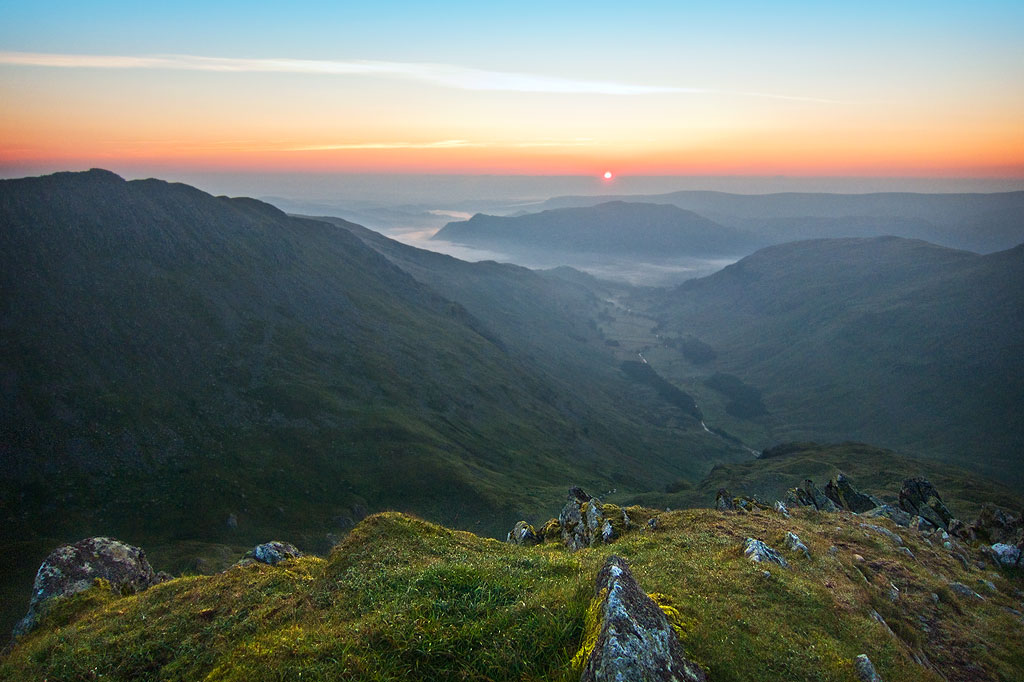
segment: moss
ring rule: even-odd
[[[559,542],[561,538],[561,526],[558,520],[554,518],[547,521],[541,528],[539,536],[543,542]]]
[[[580,646],[570,663],[572,670],[577,674],[581,673],[587,661],[590,657],[596,645],[601,632],[602,622],[602,605],[608,593],[605,587],[596,598],[592,599],[586,611],[583,635]]]

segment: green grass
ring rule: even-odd
[[[274,566],[254,565],[214,575],[178,578],[135,596],[117,597],[101,585],[57,605],[40,626],[0,662],[0,679],[119,680],[569,680],[579,678],[570,661],[581,646],[596,573],[611,552],[626,557],[642,587],[676,610],[685,649],[717,680],[854,680],[852,658],[866,652],[888,682],[940,680],[911,657],[924,655],[951,679],[967,679],[966,663],[978,665],[992,679],[1013,679],[1024,671],[1024,632],[1003,607],[1020,608],[1012,591],[1024,585],[1020,576],[1005,574],[994,578],[999,592],[969,602],[945,589],[952,579],[972,585],[990,573],[965,569],[947,552],[901,530],[916,559],[908,558],[878,534],[867,534],[852,515],[798,511],[790,521],[769,511],[744,514],[694,510],[660,514],[659,530],[632,532],[613,545],[569,554],[559,547],[520,548],[391,512],[367,518],[326,559],[309,557]],[[743,538],[754,535],[778,547],[787,530],[795,531],[811,549],[811,559],[790,555],[791,570],[770,566],[771,577],[741,555]],[[872,608],[884,616],[894,635],[870,617]],[[641,523],[655,511],[635,508],[629,511]],[[891,582],[901,589],[896,603],[885,598]]]

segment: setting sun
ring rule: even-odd
[[[603,175],[604,180],[608,180],[612,179],[613,175],[610,171],[606,171]]]

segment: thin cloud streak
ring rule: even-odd
[[[547,139],[534,141],[514,142],[499,142],[459,140],[445,140],[429,142],[379,142],[308,145],[275,149],[279,151],[293,152],[300,151],[373,150],[412,149],[441,149],[464,148],[499,147],[530,148],[535,147],[568,147],[589,146],[596,143],[592,138],[575,138],[567,140],[555,140]]]
[[[362,75],[404,78],[455,89],[482,91],[502,91],[561,94],[595,94],[620,96],[666,94],[714,94],[824,103],[840,103],[834,100],[803,96],[657,85],[644,85],[478,69],[447,64],[353,60],[250,59],[175,55],[131,56],[13,52],[0,52],[0,64],[58,68],[127,69],[162,69],[217,72],[297,73],[327,75]]]

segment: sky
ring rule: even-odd
[[[19,2],[0,0],[0,174],[11,176],[98,166],[126,174],[200,172],[495,174],[621,176],[700,175],[1024,178],[1024,2],[1010,2],[704,3],[674,2],[503,3],[307,2]]]

